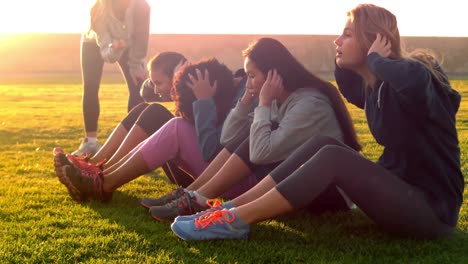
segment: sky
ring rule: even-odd
[[[428,0],[376,0],[372,1],[338,0],[240,0],[233,1],[220,0],[147,0],[151,7],[151,33],[170,34],[304,34],[339,35],[344,25],[347,11],[359,3],[372,3],[386,8],[397,16],[401,36],[441,36],[468,37],[468,26],[465,5],[466,0],[446,0],[442,1]],[[95,0],[4,0],[0,12],[0,34],[11,33],[81,33],[87,29],[89,18],[89,9]]]

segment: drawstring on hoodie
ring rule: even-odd
[[[379,87],[378,92],[377,105],[380,110],[381,104],[381,92],[384,82],[383,80]]]
[[[378,89],[378,92],[377,105],[380,110],[381,102],[380,104],[381,100],[381,92],[384,82],[383,80],[382,83],[380,85]],[[364,101],[364,110],[366,110],[366,107],[367,105],[366,101]]]

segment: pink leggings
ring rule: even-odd
[[[197,140],[195,128],[191,123],[180,117],[175,117],[170,120],[148,138],[133,149],[131,153],[138,151],[142,154],[145,161],[149,169],[153,170],[163,165],[167,162],[172,160],[176,165],[196,178],[205,170],[209,163],[204,161]],[[255,185],[258,182],[254,176],[250,176],[238,184],[222,195],[223,198],[231,199],[238,196]]]

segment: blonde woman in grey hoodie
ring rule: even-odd
[[[82,140],[80,148],[72,153],[79,156],[96,153],[101,148],[97,139],[98,131],[98,122],[100,111],[99,97],[98,96],[104,63],[113,63],[117,62],[125,79],[129,90],[128,111],[143,101],[140,95],[139,90],[142,83],[146,78],[145,59],[147,55],[149,33],[150,7],[146,0],[96,0],[90,11],[90,28],[81,38],[81,63],[83,86],[83,114],[85,129],[85,136]]]

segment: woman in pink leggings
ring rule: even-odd
[[[102,171],[98,166],[82,164],[78,166],[66,162],[61,168],[62,173],[58,175],[60,180],[67,188],[70,195],[74,200],[81,201],[92,199],[102,201],[109,201],[117,188],[134,179],[157,168],[167,162],[171,160],[180,168],[195,178],[203,171],[208,164],[204,159],[199,145],[203,145],[197,139],[197,133],[203,133],[203,128],[212,125],[219,127],[219,131],[237,93],[234,83],[232,73],[227,67],[216,60],[212,59],[184,66],[175,77],[173,95],[176,99],[176,113],[177,117],[170,120],[155,133],[136,147],[116,163]],[[197,125],[195,130],[194,124],[202,122],[194,112],[192,105],[204,98],[212,98],[215,105],[217,120],[214,124]],[[210,87],[210,89],[198,89],[199,86],[204,87]]]

